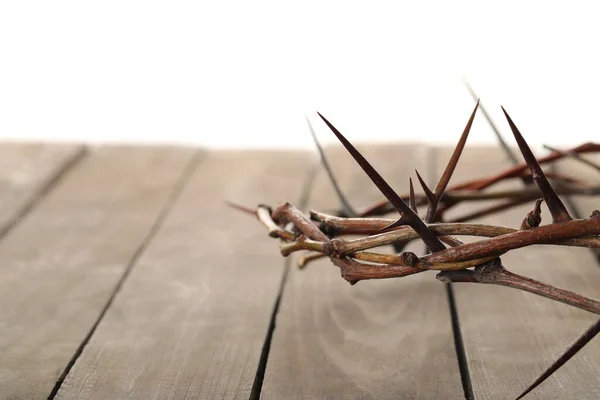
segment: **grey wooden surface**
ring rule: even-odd
[[[255,205],[266,201],[276,204],[286,200],[299,201],[312,160],[307,153],[222,152],[210,154],[193,175],[171,213],[142,257],[96,333],[87,346],[58,394],[58,399],[118,399],[123,398],[146,399],[246,399],[250,396],[269,322],[284,270],[284,261],[278,253],[276,242],[269,239],[265,230],[254,218],[234,212],[224,204],[224,199]]]
[[[86,150],[78,145],[0,144],[0,399],[268,399],[341,398],[464,399],[446,290],[432,271],[389,281],[365,281],[351,287],[329,261],[316,262],[301,272],[279,255],[277,244],[253,218],[224,207],[224,199],[252,206],[263,202],[274,206],[286,200],[299,204],[308,192],[308,207],[330,210],[339,206],[322,170],[310,176],[318,161],[313,152],[231,152],[159,147],[103,147]],[[471,384],[477,399],[512,399],[552,362],[561,351],[595,320],[594,315],[508,288],[457,283],[454,292]],[[507,269],[599,298],[600,270],[589,250],[539,246],[509,253],[502,258]],[[449,150],[417,145],[361,146],[365,154],[400,193],[406,191],[415,167],[434,185],[449,155]],[[600,342],[596,340],[526,399],[600,398]],[[383,198],[344,151],[335,148],[327,150],[341,185],[357,209]],[[467,148],[453,182],[497,171],[508,163],[498,150]],[[484,221],[518,226],[531,204]],[[585,216],[598,205],[597,199],[575,198]],[[557,166],[564,172],[583,168],[569,162]],[[415,242],[411,250],[422,254],[422,244]],[[598,179],[594,171],[586,170],[588,179]],[[466,210],[460,206],[452,212],[456,215]]]
[[[86,152],[83,146],[73,145],[52,145],[37,143],[20,144],[16,143],[2,143],[0,147],[0,235],[2,235],[24,216],[56,181],[60,179],[73,165],[79,161]]]
[[[0,243],[0,355],[0,395],[6,399],[46,399],[104,308],[120,278],[169,197],[194,152],[181,149],[161,149],[110,148],[92,151],[62,178],[28,215],[8,233]]]

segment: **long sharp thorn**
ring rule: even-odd
[[[479,99],[478,99],[469,119],[450,159],[434,191],[435,196],[435,200],[428,205],[428,207],[425,219],[428,223],[433,221],[438,204],[441,199],[459,160],[465,145],[475,117],[477,111],[480,104]]]
[[[225,201],[225,204],[230,207],[239,211],[252,215],[256,216],[256,210],[250,208],[230,201]]]
[[[526,389],[516,400],[519,400],[536,388],[576,354],[600,332],[600,320],[598,320],[578,337],[559,357],[554,363],[537,378],[535,382]]]
[[[381,192],[390,202],[402,216],[398,223],[407,224],[411,226],[419,235],[432,251],[440,251],[445,249],[445,247],[436,236],[425,224],[416,213],[412,211],[408,205],[404,201],[362,155],[325,117],[318,113],[318,114],[340,141]]]
[[[427,206],[430,207],[435,201],[436,203],[436,195],[431,191],[422,178],[419,173],[418,170],[415,170],[416,175],[423,190],[428,200],[429,205]]]
[[[318,140],[310,120],[306,116],[306,121],[308,125],[310,133],[316,146],[319,153],[321,162],[324,168],[340,202],[345,216],[350,217],[354,217],[358,216],[358,215],[344,195],[341,190],[333,174],[332,168],[330,166],[323,149]]]
[[[595,163],[584,158],[579,154],[575,152],[567,150],[568,151],[562,151],[546,145],[543,145],[544,148],[562,155],[568,156],[585,164],[595,169],[595,170],[600,171],[600,165],[595,164]]]
[[[409,205],[412,210],[416,213],[418,213],[418,208],[417,210],[416,202],[413,185],[412,178],[409,177]]]
[[[528,145],[516,126],[504,108],[502,106],[502,109],[524,158],[532,174],[533,178],[540,190],[553,217],[553,222],[558,222],[567,221],[572,219],[564,205],[554,190],[545,176],[543,171]]]
[[[491,118],[489,114],[483,104],[481,104],[480,107],[484,117],[493,131],[498,141],[498,142],[513,165],[515,165],[519,163],[518,159],[514,153],[507,144],[500,132],[498,128]],[[479,101],[478,97],[469,83],[465,79],[464,83],[472,97],[474,101]]]

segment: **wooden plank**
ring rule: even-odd
[[[46,399],[110,298],[128,265],[139,249],[193,157],[196,152],[188,149],[134,148],[102,148],[92,152],[58,182],[55,187],[21,223],[0,242],[0,303],[2,307],[0,314],[0,397],[7,399]]]
[[[151,246],[143,256],[59,392],[57,399],[247,399],[250,394],[282,276],[284,260],[279,254],[277,242],[267,236],[265,229],[253,218],[226,207],[223,201],[230,200],[253,206],[263,202],[274,205],[286,200],[298,200],[314,157],[306,152],[241,152],[212,152],[191,180]]]
[[[582,332],[597,319],[595,315],[531,294],[499,286],[466,283],[454,285],[458,314],[475,394],[478,399],[513,399],[530,384]],[[504,266],[514,272],[592,297],[600,298],[600,270],[587,249],[535,246],[510,252],[502,257]],[[526,399],[600,399],[600,341],[596,340],[533,392]],[[452,182],[489,175],[509,165],[505,157],[497,148],[466,148]],[[533,204],[528,204],[511,211],[480,219],[480,222],[519,228],[524,215],[532,208]],[[436,158],[440,163],[438,170],[442,169],[450,154],[451,149],[439,149]],[[469,206],[465,205],[457,206],[452,215],[456,216],[483,206]],[[512,188],[519,187],[522,183],[516,182],[495,186],[491,189]],[[544,205],[542,216],[542,225],[552,219]]]
[[[4,235],[6,231],[13,227],[18,220],[31,209],[40,196],[50,188],[56,180],[78,160],[84,154],[84,148],[79,145],[69,145],[30,143],[6,143],[0,143],[0,236]]]
[[[444,286],[436,280],[434,272],[427,272],[400,279],[360,282],[352,287],[340,277],[339,269],[325,259],[300,271],[293,269],[286,285],[269,358],[262,395],[262,399],[435,399],[463,397],[452,332],[448,303]],[[408,190],[408,176],[413,174],[416,167],[426,178],[431,172],[427,165],[429,153],[427,147],[414,145],[361,146],[365,155],[399,193]],[[355,206],[365,206],[383,197],[344,150],[338,149],[330,152],[331,161],[342,188]],[[321,210],[333,209],[339,206],[324,173],[319,173],[309,207]],[[424,244],[415,242],[411,250],[422,254]]]

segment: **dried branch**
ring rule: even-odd
[[[342,218],[314,211],[310,211],[310,216],[312,220],[320,222],[319,228],[332,237],[347,234],[366,234],[370,236],[346,241],[348,248],[348,252],[358,251],[385,245],[398,241],[410,241],[418,238],[416,232],[408,227],[400,227],[388,232],[380,233],[382,227],[388,226],[391,219],[377,218]],[[505,235],[519,232],[519,230],[500,226],[470,223],[435,223],[426,225],[437,236],[453,235],[495,238]],[[566,240],[560,240],[554,241],[554,237],[547,234],[546,237],[552,237],[551,241],[543,242],[543,237],[533,244],[548,244],[595,248],[600,246],[600,237],[594,236],[573,237]],[[474,246],[474,242],[466,246]]]
[[[570,291],[560,289],[526,277],[512,273],[504,268],[501,263],[498,257],[471,270],[466,269],[458,271],[445,271],[438,274],[437,279],[445,283],[469,282],[500,285],[529,292],[550,299],[596,314],[600,315],[600,301],[589,298]]]

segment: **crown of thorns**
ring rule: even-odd
[[[580,154],[600,151],[600,144],[586,143],[565,151],[553,149],[549,155],[538,160],[506,111],[502,109],[525,161],[521,165],[505,143],[483,107],[482,111],[496,133],[503,148],[516,165],[493,176],[466,182],[448,188],[448,184],[461,155],[479,105],[479,99],[441,177],[433,192],[415,171],[424,194],[415,196],[411,177],[409,194],[399,196],[356,148],[322,114],[318,114],[373,182],[387,199],[357,213],[340,190],[324,153],[309,123],[309,127],[320,154],[321,160],[341,203],[341,209],[335,216],[312,210],[308,216],[288,202],[273,209],[263,204],[253,209],[229,202],[232,207],[254,215],[267,228],[269,236],[280,239],[280,250],[283,257],[302,249],[312,252],[298,260],[299,267],[303,268],[314,259],[326,257],[340,269],[342,277],[353,285],[362,280],[396,278],[438,269],[437,279],[445,283],[464,282],[501,285],[529,292],[600,315],[600,301],[510,272],[502,265],[501,256],[511,250],[538,244],[587,247],[593,250],[600,262],[600,211],[594,210],[588,218],[572,218],[558,195],[599,195],[600,185],[591,185],[573,177],[543,171],[539,164],[550,164],[565,157],[571,157],[600,172],[600,166],[584,158]],[[466,222],[528,202],[534,202],[533,208],[523,219],[519,229],[501,226],[471,223]],[[589,328],[545,371],[517,399],[525,396],[559,368],[589,342],[600,330],[600,320]],[[445,212],[461,202],[496,199],[500,203],[443,223]],[[523,189],[492,192],[482,192],[496,183],[513,178],[521,179],[525,184]],[[431,252],[420,256],[403,250],[405,244],[420,238]],[[541,225],[541,201],[546,201],[553,223]],[[368,250],[384,245],[393,245],[396,254],[384,254]],[[476,236],[485,238],[466,245],[457,237],[463,235]],[[417,207],[427,204],[427,210],[424,219],[418,215]],[[397,211],[401,217],[387,220],[381,216]],[[341,237],[349,234],[364,235],[360,238],[347,240]],[[553,180],[555,187],[550,184],[549,178]]]

